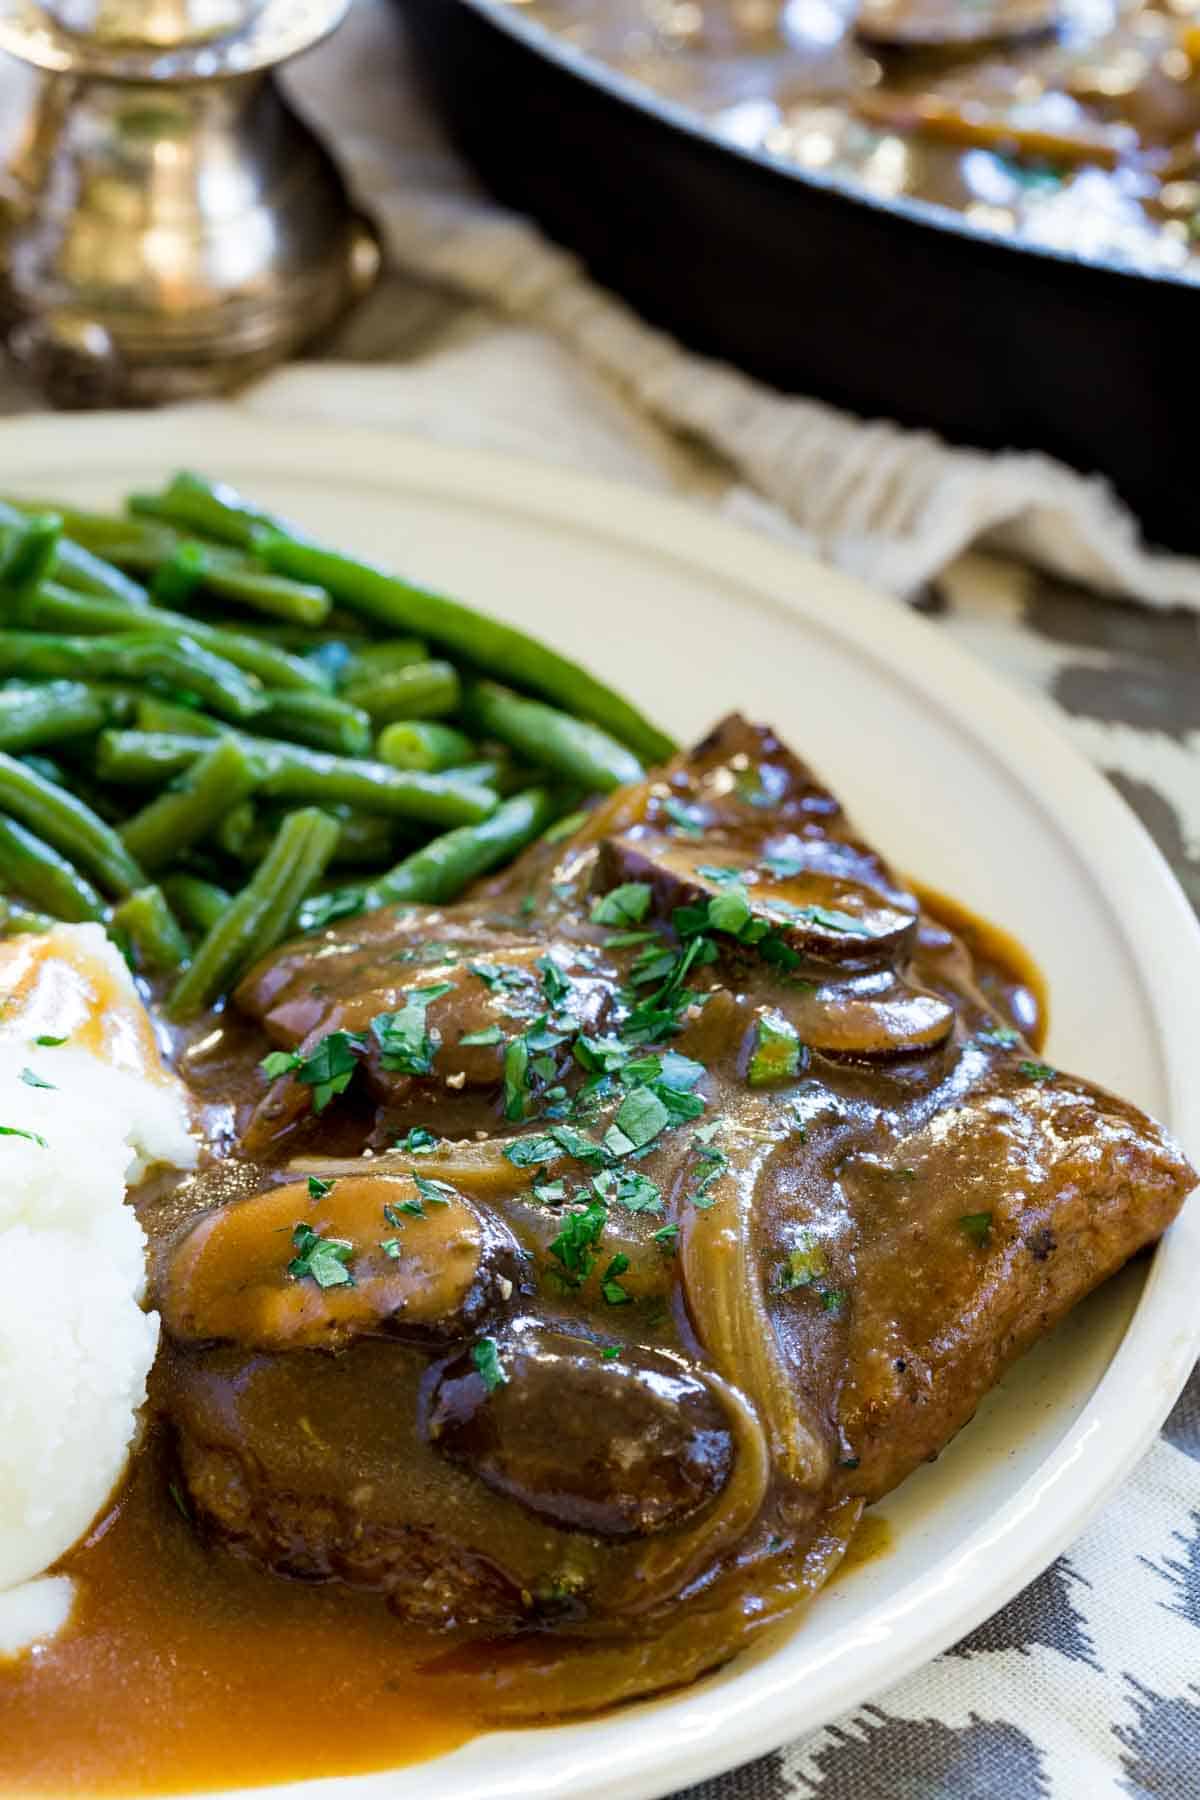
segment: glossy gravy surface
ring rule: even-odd
[[[519,14],[702,118],[717,136],[740,148],[759,150],[887,201],[909,195],[956,210],[982,230],[1047,248],[1196,277],[1200,186],[1200,46],[1196,0],[770,0],[513,0]]]
[[[146,1794],[262,1784],[412,1764],[445,1752],[485,1729],[475,1672],[484,1663],[537,1655],[536,1633],[502,1644],[460,1642],[399,1621],[382,1596],[336,1584],[311,1584],[274,1576],[196,1534],[160,1443],[153,1433],[134,1460],[129,1480],[108,1515],[60,1567],[76,1579],[79,1597],[72,1622],[58,1640],[28,1658],[0,1667],[0,1773],[5,1793]],[[1010,937],[938,897],[925,894],[926,910],[971,940],[979,981],[994,1008],[1038,1045],[1044,1033],[1043,983],[1031,962]],[[891,1541],[887,1522],[868,1514],[845,1556],[848,1569],[885,1553]],[[569,1677],[563,1677],[559,1712],[572,1708]],[[236,1079],[233,1066],[209,1090]]]

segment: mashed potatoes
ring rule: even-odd
[[[125,1197],[126,1187],[155,1162],[190,1168],[197,1159],[183,1090],[162,1064],[149,1022],[125,966],[98,926],[84,924],[0,945],[0,1655],[58,1628],[70,1607],[63,1580],[33,1581],[85,1533],[121,1478],[159,1334],[157,1316],[144,1311],[145,1237]]]

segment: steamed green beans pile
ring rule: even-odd
[[[89,513],[40,501],[0,501],[0,936],[45,929],[56,920],[102,922],[137,971],[164,983],[167,1015],[185,1021],[220,999],[256,959],[289,935],[389,904],[451,902],[475,877],[503,866],[586,797],[636,779],[674,746],[621,696],[539,641],[458,602],[320,544],[225,486],[184,473],[158,493],[131,495],[123,515]]]

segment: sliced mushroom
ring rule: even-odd
[[[951,48],[1020,39],[1050,31],[1058,23],[1060,9],[1055,0],[864,0],[854,28],[856,36],[873,45],[901,48]]]
[[[519,1255],[500,1222],[487,1220],[447,1182],[427,1182],[424,1195],[411,1175],[341,1175],[314,1197],[321,1178],[273,1187],[205,1214],[180,1241],[167,1263],[160,1304],[166,1331],[178,1342],[232,1342],[255,1351],[339,1349],[357,1337],[384,1336],[438,1348],[470,1334],[519,1280]]]
[[[671,1359],[648,1350],[625,1351],[610,1361],[590,1339],[534,1326],[504,1335],[497,1344],[496,1363],[486,1378],[469,1354],[455,1359],[438,1376],[426,1418],[428,1438],[446,1457],[469,1467],[489,1486],[556,1525],[614,1539],[643,1536],[677,1527],[723,1490],[734,1465],[734,1436],[721,1406],[705,1381]]]
[[[811,1049],[830,1056],[876,1060],[921,1054],[937,1048],[949,1038],[954,1027],[955,1011],[942,997],[894,977],[889,969],[877,977],[867,977],[848,983],[786,992],[786,1013],[802,1042]]]
[[[911,940],[916,929],[917,905],[915,898],[869,885],[860,876],[845,844],[810,845],[805,855],[772,851],[766,839],[762,850],[722,844],[698,844],[640,831],[608,841],[602,872],[604,881],[639,881],[651,885],[656,911],[669,920],[677,908],[700,907],[743,888],[753,917],[791,949],[814,961],[857,964],[896,960]]]

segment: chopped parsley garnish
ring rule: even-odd
[[[566,1198],[566,1183],[561,1177],[554,1180],[532,1183],[531,1191],[535,1199],[542,1205],[557,1205]]]
[[[357,916],[365,909],[366,901],[364,889],[348,887],[311,896],[301,903],[297,916],[297,927],[302,933],[321,929],[337,920]]]
[[[544,1165],[557,1159],[563,1153],[556,1140],[548,1135],[542,1135],[516,1139],[503,1147],[502,1154],[515,1167],[520,1168]]]
[[[358,1066],[358,1060],[367,1047],[361,1035],[338,1030],[321,1039],[307,1058],[297,1052],[273,1052],[261,1060],[260,1067],[269,1080],[294,1072],[298,1081],[312,1089],[313,1110],[319,1115],[333,1098],[346,1090]]]
[[[506,991],[527,987],[530,983],[531,978],[526,970],[509,965],[501,965],[488,961],[478,961],[467,964],[468,971],[484,982],[489,992]]]
[[[399,1260],[402,1254],[401,1247],[398,1239],[379,1240],[379,1246],[392,1260]]]
[[[503,1064],[504,1100],[504,1116],[510,1120],[520,1120],[526,1117],[528,1088],[529,1046],[524,1036],[517,1036],[510,1040],[506,1047]]]
[[[322,1179],[314,1175],[309,1175],[307,1182],[307,1189],[310,1200],[317,1201],[327,1196],[332,1191],[335,1181]]]
[[[658,1185],[640,1172],[629,1171],[613,1174],[611,1178],[612,1189],[611,1198],[630,1213],[661,1213],[663,1206],[661,1191]],[[593,1185],[605,1177],[594,1178]]]
[[[701,877],[718,885],[727,885],[741,882],[747,879],[753,879],[752,875],[748,877],[746,870],[738,866],[720,865],[697,865],[696,871]]]
[[[865,937],[872,936],[870,928],[857,918],[841,910],[810,905],[795,909],[795,915],[799,920],[836,932]],[[787,916],[793,916],[790,907]]]
[[[848,1297],[846,1290],[828,1286],[826,1280],[829,1273],[828,1260],[820,1243],[809,1232],[801,1232],[797,1246],[789,1253],[787,1261],[779,1272],[778,1286],[781,1291],[811,1289],[817,1296],[824,1310],[835,1313],[842,1311]]]
[[[572,984],[553,957],[546,953],[537,959],[536,966],[541,974],[543,992],[550,1007],[556,1011],[572,994]]]
[[[28,1067],[22,1067],[18,1078],[25,1084],[33,1088],[57,1091],[55,1085],[43,1079]]]
[[[610,1305],[630,1304],[632,1297],[621,1284],[618,1278],[628,1270],[630,1263],[628,1256],[623,1253],[617,1253],[610,1261],[601,1278],[601,1292],[604,1299]]]
[[[668,796],[663,803],[663,809],[672,823],[678,830],[691,837],[702,837],[704,829],[704,816],[699,808],[685,803],[673,796]]]
[[[474,1032],[463,1034],[458,1041],[459,1047],[484,1046],[492,1046],[500,1043],[504,1035],[497,1023]]]
[[[371,1029],[380,1048],[382,1066],[385,1070],[418,1076],[431,1074],[440,1041],[438,1037],[428,1031],[426,1021],[427,1007],[435,1000],[452,991],[454,983],[444,982],[412,990],[399,1010],[377,1015],[371,1020]]]
[[[548,1134],[566,1155],[585,1162],[598,1162],[604,1159],[604,1148],[594,1140],[570,1126],[564,1124],[551,1126]]]
[[[390,1203],[385,1203],[382,1210],[386,1223],[397,1228],[402,1226],[404,1216],[409,1216],[423,1218],[427,1217],[420,1199],[403,1201],[397,1205]]]
[[[440,1140],[432,1131],[422,1126],[417,1126],[409,1129],[404,1138],[396,1141],[395,1148],[405,1151],[408,1155],[429,1153],[435,1150]]]
[[[540,1166],[556,1160],[562,1154],[586,1161],[599,1161],[605,1159],[603,1147],[568,1125],[554,1125],[544,1134],[517,1139],[503,1147],[502,1154],[516,1167]]]
[[[648,1146],[670,1122],[668,1108],[657,1092],[649,1085],[638,1085],[627,1094],[618,1111],[615,1120],[604,1134],[604,1147],[612,1156],[621,1157]]]
[[[736,936],[750,923],[752,912],[749,896],[745,887],[740,881],[732,880],[725,885],[723,891],[709,900],[707,908],[707,921],[710,929]]]
[[[601,1359],[606,1361],[617,1360],[620,1356],[622,1346],[615,1344],[606,1346],[601,1349]]]
[[[1019,1072],[1029,1080],[1041,1084],[1054,1080],[1058,1072],[1053,1066],[1035,1061],[1023,1060],[1017,1064]]]
[[[653,982],[660,982],[672,972],[676,958],[676,952],[655,937],[639,954],[634,960],[629,973],[630,984],[636,986],[643,986]]]
[[[594,1073],[610,1073],[620,1069],[629,1060],[630,1050],[618,1037],[594,1037],[581,1032],[575,1040],[573,1047],[573,1057],[585,1069]]]
[[[993,1214],[989,1211],[959,1216],[958,1224],[965,1234],[977,1247],[986,1248],[989,1242],[993,1218]]]
[[[482,1379],[489,1395],[508,1382],[508,1376],[501,1361],[498,1346],[495,1339],[490,1336],[484,1336],[477,1341],[470,1353],[472,1363]]]
[[[828,1263],[821,1245],[808,1233],[802,1233],[799,1245],[791,1251],[780,1274],[779,1285],[785,1291],[817,1284],[828,1272]]]
[[[47,1140],[36,1132],[8,1126],[0,1126],[0,1136],[8,1136],[21,1138],[35,1143],[41,1147],[48,1148]]]
[[[322,1237],[302,1220],[295,1225],[292,1239],[297,1255],[289,1262],[287,1272],[294,1279],[312,1278],[323,1289],[340,1286],[354,1286],[354,1280],[347,1266],[354,1255],[353,1244],[346,1240]]]
[[[594,903],[591,910],[591,921],[598,924],[624,928],[640,925],[646,917],[652,897],[651,885],[643,882],[629,882],[613,888]]]
[[[446,1206],[456,1197],[456,1191],[452,1185],[445,1182],[423,1177],[414,1170],[409,1172],[423,1200],[435,1205]]]
[[[764,867],[779,880],[790,880],[805,871],[807,864],[803,856],[794,853],[777,852],[767,854],[763,859]]]
[[[672,1222],[665,1225],[655,1231],[652,1235],[655,1242],[666,1251],[670,1252],[674,1250],[680,1229],[677,1223]]]
[[[804,1065],[807,1053],[794,1027],[780,1014],[776,1012],[760,1016],[756,1022],[754,1044],[747,1070],[747,1079],[750,1086],[757,1087],[795,1077]]]
[[[34,1041],[40,1047],[58,1047],[68,1042],[68,1036],[40,1035]]]
[[[561,1265],[564,1279],[572,1286],[580,1285],[590,1273],[596,1260],[595,1247],[603,1232],[607,1217],[606,1208],[601,1200],[592,1200],[580,1211],[565,1215],[562,1229],[549,1247],[549,1251]]]
[[[622,1036],[627,1043],[651,1042],[659,1040],[679,1029],[681,1016],[689,1005],[702,1003],[704,997],[686,989],[685,982],[693,967],[714,961],[717,953],[714,945],[705,937],[696,935],[675,958],[669,974],[660,988],[634,1006],[622,1027]]]
[[[1007,1048],[1015,1047],[1021,1041],[1018,1032],[1012,1027],[1005,1025],[994,1025],[975,1033],[975,1041],[983,1045]]]
[[[730,1166],[728,1155],[712,1142],[722,1123],[718,1120],[696,1132],[692,1139],[692,1150],[703,1171],[699,1180],[686,1197],[694,1207],[707,1211],[716,1201],[708,1192]]]

